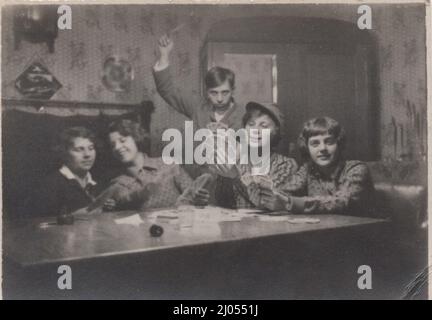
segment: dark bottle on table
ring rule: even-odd
[[[63,206],[60,213],[57,217],[57,224],[60,225],[72,225],[74,222],[74,218],[73,216],[66,206]]]

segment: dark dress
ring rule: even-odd
[[[74,179],[68,179],[59,171],[55,171],[44,179],[30,197],[26,204],[26,210],[25,214],[28,216],[56,216],[65,211],[68,212],[72,212],[78,209],[88,206],[93,200],[96,193],[96,186],[87,183],[86,189],[82,188],[78,181]]]

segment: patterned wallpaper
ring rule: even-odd
[[[382,153],[384,157],[408,159],[411,155],[415,158],[425,158],[427,145],[426,98],[426,38],[424,29],[425,23],[424,11],[415,7],[404,8],[399,5],[397,9],[379,11],[375,26],[379,41],[380,63],[380,79],[381,85],[380,96],[382,111],[381,127],[382,141]]]
[[[72,6],[73,22],[72,30],[59,31],[54,54],[49,54],[46,44],[22,43],[20,50],[14,51],[10,8],[3,8],[2,21],[2,97],[21,98],[13,85],[16,78],[33,60],[40,60],[64,86],[51,99],[125,103],[136,103],[144,99],[152,99],[156,108],[152,123],[153,153],[158,154],[161,132],[168,127],[183,127],[183,117],[170,111],[155,91],[151,68],[156,58],[156,42],[159,35],[181,24],[186,26],[176,34],[176,46],[173,58],[174,71],[181,80],[180,84],[193,95],[199,95],[199,50],[212,23],[232,17],[267,16],[307,16],[339,19],[355,23],[358,17],[356,5],[308,5],[249,6],[247,10],[242,7],[230,5],[217,6],[148,6],[140,5],[118,6],[105,5],[101,6]],[[380,139],[383,159],[407,158],[410,154],[421,159],[426,151],[426,111],[425,20],[424,7],[420,5],[372,5],[373,31],[379,42],[379,61],[381,126]],[[114,93],[105,89],[101,82],[102,65],[105,58],[113,53],[129,60],[135,71],[135,78],[129,93]],[[66,111],[53,109],[52,113],[62,113]],[[66,110],[71,113],[82,111]]]

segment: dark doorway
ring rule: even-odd
[[[378,160],[379,106],[377,99],[377,47],[371,34],[365,30],[359,30],[355,24],[337,20],[316,18],[278,17],[232,18],[213,25],[209,32],[202,51],[202,60],[203,72],[215,65],[233,65],[229,60],[233,55],[272,55],[276,56],[277,80],[277,103],[284,112],[286,119],[286,124],[282,131],[285,136],[279,147],[279,151],[284,154],[298,155],[296,141],[304,121],[315,116],[330,116],[339,121],[346,128],[348,143],[346,153],[347,158],[367,161]],[[238,80],[236,94],[237,99],[242,105],[249,101],[248,97],[259,97],[254,90],[260,86],[248,82],[246,91]],[[246,69],[257,67],[246,64],[235,69],[237,78],[243,80],[255,71]],[[262,77],[270,77],[269,72],[263,72]]]

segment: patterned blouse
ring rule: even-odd
[[[235,208],[253,208],[258,207],[260,203],[260,199],[252,196],[250,190],[251,186],[261,183],[271,184],[273,190],[282,191],[282,187],[285,186],[290,176],[294,174],[298,168],[296,161],[293,159],[276,153],[272,153],[270,159],[270,170],[268,174],[263,176],[256,176],[252,175],[252,169],[251,165],[243,164],[237,166],[241,174],[238,178],[232,179],[222,177],[218,177],[218,182],[216,190],[216,203],[221,206]]]
[[[116,200],[116,210],[129,209],[136,209],[157,208],[170,207],[182,204],[192,204],[191,189],[193,183],[192,178],[178,165],[168,165],[163,162],[161,158],[151,158],[144,155],[144,161],[145,165],[138,169],[127,169],[126,173],[112,180],[109,187],[104,191],[97,201],[101,205],[105,199],[111,198]]]
[[[283,192],[293,195],[287,207],[292,207],[290,211],[298,213],[338,213],[368,215],[371,209],[371,205],[373,202],[374,188],[370,173],[366,164],[359,161],[341,161],[329,176],[325,176],[314,164],[308,163],[302,166],[296,174],[290,177],[282,188]]]

